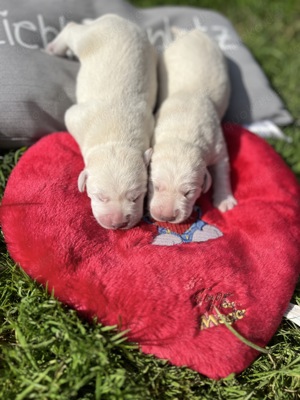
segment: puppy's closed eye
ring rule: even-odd
[[[98,196],[98,198],[101,202],[106,203],[109,201],[109,198],[101,196]]]
[[[142,194],[138,194],[140,195],[135,196],[130,199],[130,201],[134,203],[140,198]]]
[[[167,187],[163,184],[159,183],[152,183],[153,187],[153,189],[157,192],[161,192],[165,190],[166,188]]]
[[[93,195],[92,193],[92,198],[93,198],[98,201],[105,203],[109,202],[110,200],[110,198],[101,193],[94,193]]]
[[[126,197],[127,197],[127,200],[133,203],[136,203],[143,194],[143,193],[138,191],[135,191],[128,193]]]
[[[184,198],[185,197],[188,199],[192,199],[195,193],[195,190],[188,190],[190,191],[186,191],[184,194]]]

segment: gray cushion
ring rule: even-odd
[[[101,0],[26,0],[0,0],[0,44],[1,58],[0,81],[1,86],[0,97],[0,148],[11,148],[31,144],[41,137],[51,132],[65,129],[63,118],[65,112],[75,100],[75,81],[79,66],[78,61],[65,58],[51,57],[41,50],[51,41],[66,22],[72,20],[80,22],[84,18],[95,18],[107,12],[113,12],[133,20],[146,29],[150,39],[161,51],[171,40],[170,26],[174,25],[184,29],[198,28],[203,30],[217,41],[227,57],[232,85],[232,94],[229,108],[224,120],[243,124],[268,119],[279,125],[285,125],[292,122],[292,117],[285,109],[281,100],[271,88],[265,75],[241,40],[229,21],[224,16],[212,11],[186,7],[163,7],[139,10],[121,0],[105,2]]]

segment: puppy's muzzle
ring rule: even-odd
[[[172,222],[176,220],[179,214],[179,210],[177,209],[172,213],[166,213],[164,212],[160,213],[159,218],[161,221],[166,222]]]
[[[135,221],[132,219],[132,215],[129,214],[125,216],[121,214],[113,215],[115,214],[106,214],[108,215],[101,216],[97,216],[96,218],[99,224],[103,227],[107,229],[114,229],[112,230],[121,229],[128,229],[132,226]]]
[[[112,229],[123,229],[127,227],[129,225],[130,221],[131,215],[129,215],[129,214],[125,216],[122,221],[118,220],[112,221],[111,226]]]
[[[114,223],[111,225],[112,229],[119,229],[126,228],[128,225],[128,221],[120,223]]]

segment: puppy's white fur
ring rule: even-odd
[[[157,220],[178,223],[183,221],[190,216],[196,199],[204,192],[208,190],[211,184],[211,177],[207,167],[213,165],[214,191],[214,203],[222,212],[233,208],[236,203],[231,191],[229,176],[229,163],[227,150],[220,123],[228,105],[230,93],[230,86],[226,63],[221,51],[215,43],[199,30],[194,30],[182,35],[178,36],[159,58],[159,107],[156,116],[156,124],[153,140],[153,153],[150,166],[150,177],[148,197],[148,205],[151,216]]]
[[[157,89],[157,78],[156,74],[157,56],[145,33],[135,24],[115,15],[108,14],[85,25],[70,23],[66,26],[53,42],[48,45],[47,50],[50,54],[64,55],[69,48],[78,57],[81,64],[77,79],[76,93],[77,103],[66,112],[65,121],[67,128],[79,144],[86,167],[79,176],[78,185],[80,191],[84,191],[85,186],[91,201],[92,211],[99,224],[108,229],[131,228],[139,222],[143,213],[143,202],[147,189],[147,168],[151,155],[150,142],[154,127],[153,109],[155,104]]]

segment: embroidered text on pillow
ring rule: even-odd
[[[44,49],[48,43],[53,39],[66,24],[66,19],[63,15],[58,18],[59,29],[52,27],[54,26],[46,25],[44,16],[41,14],[36,15],[36,19],[35,23],[31,21],[27,20],[21,20],[17,22],[11,23],[8,18],[9,14],[8,10],[0,10],[0,16],[4,33],[4,41],[2,36],[0,39],[0,45],[4,45],[7,44],[11,46],[15,46],[16,44],[22,47],[33,50],[37,49],[41,46],[37,43],[39,43],[41,39]],[[22,36],[24,32],[30,33],[37,39],[35,43],[31,42],[27,42]]]
[[[221,310],[219,310],[221,314],[220,313],[221,317],[215,314],[204,313],[200,318],[200,324],[199,329],[202,330],[209,328],[211,328],[219,325],[220,324],[224,324],[224,322],[223,317],[227,323],[231,325],[235,322],[245,317],[246,311],[245,309],[235,309],[233,306],[232,312],[231,312],[227,314],[222,314]]]
[[[190,23],[188,24],[189,28],[185,30],[186,29],[181,28],[182,32],[195,28],[207,33],[212,37],[213,37],[223,51],[230,51],[237,50],[241,43],[239,39],[234,38],[231,34],[230,30],[224,25],[217,24],[209,26],[204,24],[198,16],[194,15],[191,19]],[[167,46],[169,45],[172,40],[171,25],[170,18],[166,17],[161,20],[162,25],[163,25],[161,29],[156,29],[148,28],[147,31],[148,37],[151,43],[157,47],[161,51]]]
[[[237,321],[243,319],[246,313],[246,309],[242,308],[237,308],[238,304],[234,301],[232,292],[226,293],[219,291],[213,294],[213,288],[212,287],[208,288],[203,288],[194,293],[191,298],[191,302],[193,307],[199,309],[199,329],[202,330],[209,328],[215,327],[221,324],[224,324],[224,320],[231,325]],[[220,314],[218,316],[214,310],[215,306],[218,310]]]

